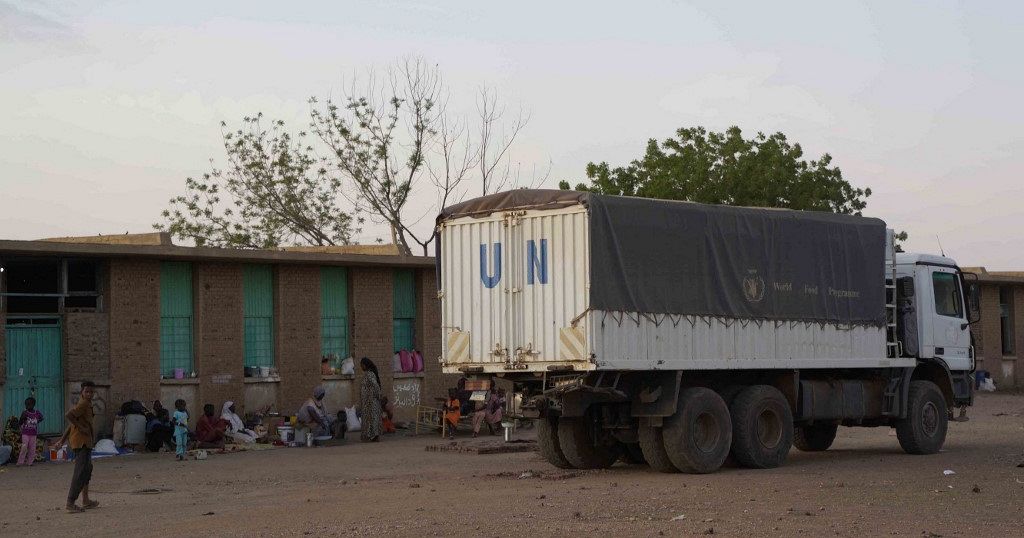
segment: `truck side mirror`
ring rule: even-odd
[[[968,323],[973,324],[981,320],[980,301],[980,284],[978,281],[978,275],[973,273],[961,273],[961,276],[967,300],[967,314]]]

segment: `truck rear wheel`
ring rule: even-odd
[[[574,467],[578,469],[598,469],[611,467],[620,457],[624,446],[612,437],[601,430],[589,416],[579,417],[563,417],[558,418],[558,441],[566,460]]]
[[[896,421],[896,430],[899,443],[906,453],[918,455],[938,453],[944,443],[948,425],[947,405],[939,387],[932,382],[924,380],[911,381],[909,391],[907,417]]]
[[[810,452],[825,451],[833,444],[838,428],[838,424],[815,424],[811,425],[804,425],[796,428],[794,432],[793,445],[801,451]]]
[[[720,468],[728,455],[732,441],[732,425],[728,408],[722,398],[715,391],[701,387],[694,387],[683,390],[679,395],[676,413],[665,420],[662,430],[666,452],[672,464],[682,472],[694,474],[712,473]]]
[[[639,445],[646,461],[651,468],[659,472],[666,473],[678,473],[679,469],[671,462],[665,447],[662,429],[648,426],[641,426],[638,430],[639,440]]]
[[[774,468],[783,464],[793,443],[793,417],[788,403],[782,393],[774,387],[767,385],[755,385],[745,389],[736,396],[732,403],[730,410],[733,434],[732,445],[732,454],[742,466],[754,468]]]
[[[554,417],[542,417],[534,421],[536,426],[538,447],[543,458],[555,467],[563,469],[570,469],[572,466],[562,452],[559,444],[558,433],[558,419]]]

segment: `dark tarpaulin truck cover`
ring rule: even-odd
[[[445,209],[438,221],[465,216],[485,216],[497,211],[557,208],[580,204],[588,207],[591,250],[590,309],[649,314],[694,315],[742,319],[828,322],[840,324],[882,326],[885,322],[884,297],[886,226],[880,219],[818,212],[724,206],[551,190],[517,190],[470,200]]]

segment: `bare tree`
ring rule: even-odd
[[[416,58],[405,60],[388,71],[387,84],[379,87],[372,77],[362,92],[352,89],[340,101],[311,99],[312,129],[330,150],[329,162],[351,181],[350,200],[374,219],[390,228],[392,239],[404,254],[411,254],[413,245],[420,247],[425,256],[434,237],[434,230],[415,232],[414,227],[430,214],[466,195],[475,169],[484,195],[514,186],[517,175],[513,175],[509,157],[510,148],[528,120],[521,112],[508,129],[501,128],[505,109],[499,105],[496,92],[483,88],[477,102],[477,130],[470,129],[469,122],[448,113],[449,94],[442,81],[438,68]],[[411,214],[408,203],[425,178],[436,191],[437,206],[419,215]]]
[[[498,192],[509,186],[512,164],[506,157],[517,136],[529,120],[521,111],[508,128],[500,133],[495,132],[503,126],[502,120],[506,110],[498,101],[497,93],[485,86],[480,89],[477,102],[479,146],[477,164],[479,169],[482,195]],[[504,162],[504,168],[500,167]]]

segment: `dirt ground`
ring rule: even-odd
[[[0,467],[0,535],[7,536],[190,536],[301,536],[386,535],[417,536],[542,536],[604,534],[637,536],[686,535],[763,536],[796,535],[1024,536],[1024,466],[1024,403],[1023,395],[984,394],[970,413],[970,423],[952,423],[944,452],[933,456],[905,456],[888,429],[841,429],[834,448],[824,453],[791,452],[787,465],[773,470],[725,469],[709,476],[663,475],[642,466],[617,465],[605,471],[567,472],[548,467],[535,453],[484,455],[424,450],[441,442],[436,436],[393,436],[378,444],[349,443],[339,447],[284,449],[212,456],[205,461],[174,462],[172,454],[147,454],[97,460],[92,485],[101,508],[75,516],[61,511],[71,472],[70,464],[44,464],[29,468]]]

